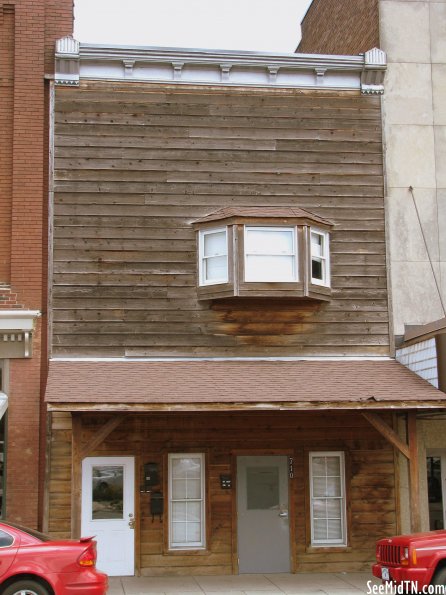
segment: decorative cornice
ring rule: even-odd
[[[56,43],[56,85],[79,85],[79,80],[105,80],[225,86],[244,86],[290,88],[307,88],[337,90],[360,90],[364,93],[382,93],[386,59],[384,52],[376,48],[359,56],[348,56],[305,54],[284,54],[173,48],[115,46],[82,44],[67,36]]]
[[[34,328],[36,319],[41,316],[40,311],[36,310],[0,310],[0,357],[17,358],[27,358],[32,356],[32,332]]]

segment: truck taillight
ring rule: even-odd
[[[96,563],[96,548],[95,543],[91,543],[87,549],[79,556],[78,560],[78,564],[83,567],[94,567]]]

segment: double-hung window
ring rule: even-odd
[[[228,253],[227,228],[218,228],[220,229],[204,230],[200,232],[200,285],[217,284],[228,282]]]
[[[169,476],[169,549],[188,549],[205,548],[206,544],[205,537],[205,459],[203,453],[188,453],[178,454],[169,454],[168,460]]]
[[[345,486],[345,464],[343,452],[327,452],[310,452],[310,490],[311,512],[311,543],[315,546],[341,546],[346,545],[346,509]]]
[[[317,285],[330,286],[329,256],[329,234],[323,231],[311,229],[311,282]]]
[[[245,282],[292,282],[297,280],[297,244],[295,227],[273,227],[245,226]]]

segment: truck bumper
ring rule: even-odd
[[[408,592],[416,593],[418,589],[420,592],[424,585],[428,585],[429,583],[430,570],[426,568],[393,567],[382,564],[374,564],[372,567],[372,572],[374,576],[387,582],[399,584],[404,583],[407,587]],[[385,581],[382,577],[382,570],[384,566],[389,571],[390,581]]]

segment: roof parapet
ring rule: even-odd
[[[363,55],[347,56],[308,54],[287,54],[172,48],[114,46],[116,47],[80,43],[69,36],[56,41],[56,67],[55,81],[57,85],[77,86],[81,80],[105,80],[223,86],[241,86],[338,90],[359,90],[363,93],[382,93],[384,75],[386,67],[386,54],[376,47]]]

